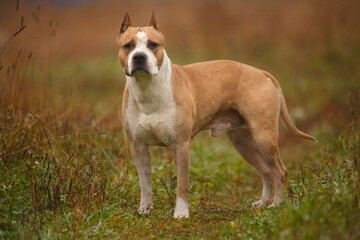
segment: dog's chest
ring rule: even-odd
[[[145,143],[149,145],[170,145],[173,141],[175,137],[175,125],[176,105],[173,98],[172,92],[167,89],[157,89],[155,95],[153,92],[141,93],[145,94],[143,103],[139,103],[139,98],[135,98],[135,96],[129,96],[128,106],[126,112],[128,126],[133,139],[136,141]]]

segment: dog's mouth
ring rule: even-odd
[[[150,75],[150,72],[148,70],[144,68],[139,66],[140,67],[138,67],[134,69],[130,72],[127,70],[125,70],[125,74],[128,76],[141,75]]]

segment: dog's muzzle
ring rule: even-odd
[[[149,74],[149,72],[147,69],[147,55],[141,52],[139,53],[137,53],[133,56],[132,61],[133,65],[132,70],[130,74],[132,75],[138,73],[142,73]]]

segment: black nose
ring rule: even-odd
[[[137,53],[133,56],[133,60],[137,63],[142,63],[146,61],[146,55],[143,53]]]

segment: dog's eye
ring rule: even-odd
[[[132,42],[128,43],[124,45],[123,46],[124,49],[126,50],[130,50],[132,47],[132,43],[130,43]]]
[[[150,49],[156,49],[159,45],[160,44],[150,41],[149,40],[149,44],[148,44]]]

